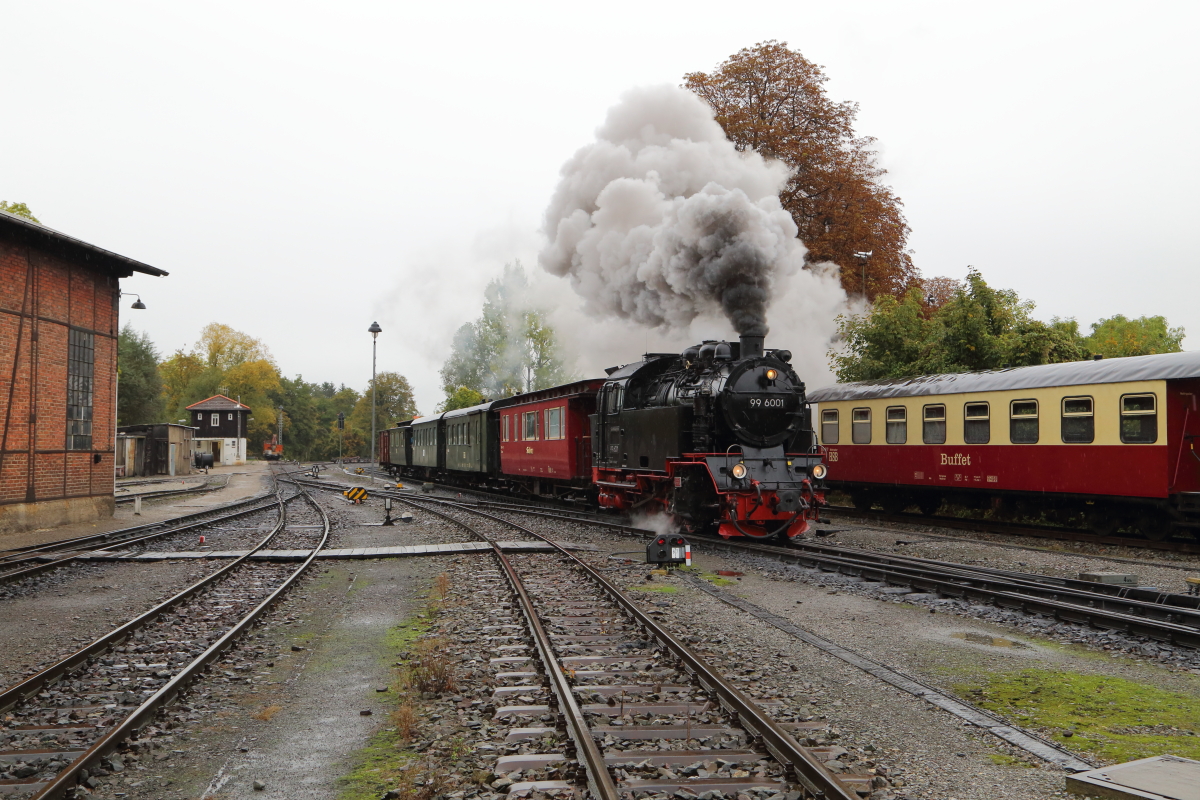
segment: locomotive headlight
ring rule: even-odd
[[[768,368],[765,373],[767,380],[773,381],[777,379],[778,373],[776,369]]]
[[[745,478],[747,474],[747,466],[743,463],[738,463],[731,468],[731,473],[734,478],[739,480]]]
[[[811,473],[812,477],[818,480],[825,479],[827,472],[827,467],[823,464],[817,464],[812,467]]]

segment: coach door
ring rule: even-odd
[[[1189,493],[1200,492],[1200,381],[1180,381],[1172,386],[1177,390],[1179,412],[1182,418],[1180,428],[1180,438],[1170,466],[1172,476],[1169,492],[1174,493],[1180,492]],[[1174,408],[1170,413],[1176,413]]]

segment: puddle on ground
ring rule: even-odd
[[[1020,649],[1027,649],[1028,645],[1020,642],[998,637],[994,637],[984,634],[969,631],[949,634],[953,638],[962,639],[972,643],[998,647]]]

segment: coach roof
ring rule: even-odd
[[[975,372],[940,374],[833,385],[807,392],[809,402],[821,402],[1029,389],[1065,386],[1195,378],[1200,377],[1200,351],[1070,362]]]

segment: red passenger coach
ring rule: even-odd
[[[595,413],[595,396],[603,381],[586,380],[516,396],[496,403],[493,408],[498,415],[501,475],[527,493],[546,496],[574,495],[591,483],[591,443],[589,415]]]
[[[829,486],[848,492],[856,508],[899,512],[913,505],[932,516],[944,503],[994,511],[1000,517],[1038,517],[1066,524],[1082,523],[1105,536],[1121,530],[1157,540],[1200,530],[1200,352],[1186,352],[838,385],[808,393],[819,406],[819,438],[829,465]]]

